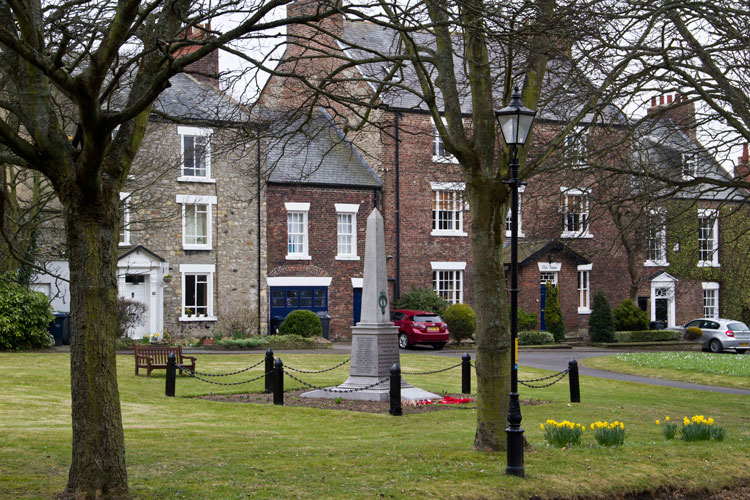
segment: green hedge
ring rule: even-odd
[[[281,335],[296,335],[304,337],[313,337],[323,335],[322,325],[319,317],[313,311],[299,309],[289,313],[281,324],[278,329]]]
[[[391,309],[405,309],[418,310],[435,313],[442,316],[449,305],[443,298],[436,294],[433,290],[425,288],[415,288],[403,295],[391,305]]]
[[[54,317],[47,298],[43,293],[33,291],[26,287],[13,281],[15,275],[7,274],[0,279],[0,350],[15,351],[49,347],[55,343],[49,332],[49,326]]]
[[[243,339],[224,339],[216,341],[216,345],[229,349],[244,349],[265,348],[269,347],[273,348],[294,347],[325,347],[325,344],[322,345],[313,338],[304,337],[297,335],[274,335],[270,336],[254,336]]]
[[[681,339],[681,332],[673,330],[647,330],[643,331],[619,331],[614,333],[614,342],[643,342],[666,341],[677,341]]]
[[[539,331],[520,331],[518,334],[519,345],[536,345],[551,344],[555,342],[555,340],[552,334],[547,332]]]
[[[476,329],[476,318],[474,310],[468,304],[457,303],[448,307],[442,317],[443,321],[447,324],[450,334],[454,341],[460,344],[461,341],[471,338]]]

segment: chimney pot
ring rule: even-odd
[[[671,94],[667,96],[667,104],[671,104],[672,102],[672,96]]]
[[[659,106],[664,105],[664,97],[662,94],[659,98],[660,103],[659,104],[661,105]]]
[[[656,107],[656,98],[655,96],[651,98],[651,107]]]

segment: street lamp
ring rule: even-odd
[[[536,114],[534,110],[524,107],[521,102],[521,93],[516,85],[509,105],[494,112],[502,130],[505,143],[511,147],[511,158],[510,162],[511,178],[505,182],[511,186],[511,267],[510,291],[511,355],[511,387],[508,417],[509,426],[506,430],[507,438],[507,459],[506,474],[524,477],[523,430],[520,425],[522,418],[518,390],[518,286],[518,223],[519,187],[521,183],[518,176],[519,165],[517,155],[518,147],[525,144]]]

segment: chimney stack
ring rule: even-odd
[[[738,157],[736,165],[734,170],[734,174],[735,178],[750,182],[750,159],[749,148],[747,142],[743,146],[743,150],[742,155]]]
[[[218,50],[214,50],[202,58],[186,66],[185,72],[199,80],[206,82],[218,88],[219,84],[219,57]],[[188,40],[194,40],[198,41],[210,38],[211,27],[210,23],[207,24],[188,27],[187,32],[182,34]],[[197,50],[201,47],[200,42],[193,45],[187,45],[175,50],[174,55],[175,58],[191,53]]]
[[[647,111],[647,115],[652,115],[658,118],[666,118],[670,119],[693,141],[697,141],[697,124],[695,112],[695,103],[689,102],[686,96],[676,93],[675,95],[666,95],[666,104],[664,95],[659,96],[659,101],[658,106],[656,97],[652,97],[650,106]]]

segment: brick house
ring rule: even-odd
[[[718,206],[739,202],[741,195],[731,190],[703,190],[704,185],[674,193],[672,200],[696,205],[690,212],[697,229],[681,237],[693,243],[683,247],[669,235],[659,208],[670,200],[643,200],[645,204],[655,202],[651,216],[630,238],[639,241],[629,252],[623,245],[611,213],[596,201],[606,200],[607,190],[588,166],[587,142],[591,136],[607,136],[601,125],[583,122],[584,130],[566,140],[558,153],[576,163],[562,176],[543,172],[529,179],[521,198],[521,237],[520,304],[525,311],[538,314],[541,327],[544,298],[541,285],[547,281],[557,285],[567,330],[586,333],[593,290],[603,290],[614,305],[628,297],[632,285],[638,287],[638,304],[648,312],[652,321],[663,321],[671,327],[697,316],[720,314],[720,276],[681,274],[669,261],[672,255],[693,255],[686,248],[696,246],[694,268],[720,270]],[[482,270],[471,258],[471,219],[461,195],[464,186],[458,164],[445,152],[425,106],[414,94],[386,92],[375,115],[376,126],[351,134],[352,143],[365,155],[382,182],[382,198],[378,201],[385,220],[389,278],[394,298],[414,287],[430,287],[450,302],[472,302],[472,275]],[[687,171],[730,179],[697,142],[692,104],[668,97],[666,102],[652,103],[653,126],[625,150],[626,161],[633,162],[636,152],[655,168],[672,169],[678,176]],[[310,41],[310,28],[289,26],[287,48],[280,67],[308,75],[323,74],[334,62],[316,56],[314,66],[303,61],[307,47],[341,51],[354,58],[363,47],[376,52],[394,46],[394,33],[372,23],[349,21],[340,16],[327,19],[325,28],[350,43],[350,47],[319,33]],[[304,106],[307,96],[293,80],[272,76],[263,91],[261,101],[268,107]],[[532,140],[540,141],[566,124],[566,109],[540,109]],[[384,74],[377,64],[364,64],[353,70],[361,76]],[[613,129],[628,127],[628,120],[612,107],[609,111]],[[315,7],[315,0],[299,0],[288,6],[296,14]],[[633,274],[629,271],[628,258],[639,264]],[[334,117],[346,113],[333,103]],[[469,102],[465,103],[465,120],[470,120]],[[406,67],[404,80],[411,78]]]

